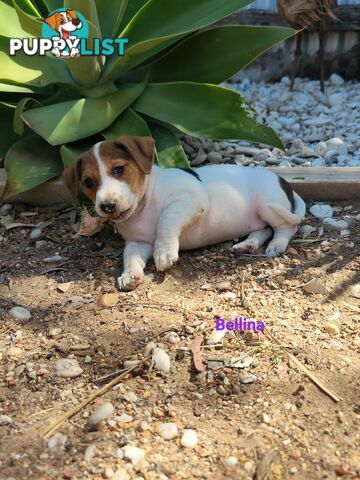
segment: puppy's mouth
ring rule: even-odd
[[[102,217],[107,219],[111,221],[125,221],[130,216],[132,211],[132,207],[129,207],[131,208],[125,210],[120,213],[113,212],[115,213],[112,214],[110,214],[104,215],[103,211],[101,214]]]

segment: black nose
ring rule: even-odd
[[[100,206],[101,210],[105,213],[107,213],[109,214],[114,212],[116,205],[117,204],[111,203],[102,203]]]
[[[75,26],[78,26],[80,24],[80,20],[78,19],[73,19],[72,22]]]

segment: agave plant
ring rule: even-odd
[[[263,143],[281,148],[281,141],[270,128],[256,123],[244,99],[237,93],[219,85],[273,45],[294,34],[292,29],[258,26],[209,26],[249,4],[250,0],[0,0],[0,158],[5,157],[7,181],[3,199],[32,188],[61,174],[63,168],[96,141],[122,135],[152,135],[156,141],[156,160],[161,167],[189,165],[177,136],[178,132],[214,139],[241,139]],[[128,38],[129,42],[125,56],[84,56],[59,60],[49,54],[45,56],[28,56],[20,52],[15,56],[9,56],[9,38],[40,38],[43,20],[52,10],[66,8],[78,10],[88,21],[90,33],[89,42],[96,38]]]

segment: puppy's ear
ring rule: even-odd
[[[155,140],[151,137],[129,136],[122,136],[115,140],[116,145],[120,146],[128,153],[143,172],[143,173],[148,174],[150,173],[154,161],[155,145]]]
[[[81,166],[82,158],[81,156],[77,161],[70,166],[65,169],[63,173],[63,181],[66,186],[76,200],[80,190],[81,170]]]
[[[77,15],[76,10],[67,10],[66,13],[68,13],[72,19],[76,19],[78,18]]]
[[[54,14],[44,20],[53,30],[57,30],[58,26],[59,28],[60,19],[59,21],[60,14],[58,13],[54,13]]]

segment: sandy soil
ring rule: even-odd
[[[181,254],[178,264],[166,274],[157,273],[152,263],[148,266],[146,281],[133,293],[118,293],[114,281],[121,271],[122,241],[107,227],[92,238],[75,237],[72,229],[74,211],[57,214],[18,207],[10,213],[14,222],[37,224],[51,219],[51,224],[43,228],[40,249],[29,237],[31,228],[16,228],[0,231],[6,240],[0,244],[0,372],[0,478],[5,480],[95,480],[104,478],[187,479],[276,479],[332,479],[341,476],[353,479],[360,477],[360,457],[359,336],[360,302],[351,287],[359,283],[360,221],[356,220],[360,207],[354,203],[352,207],[337,204],[336,218],[349,216],[351,237],[340,237],[338,232],[313,233],[305,242],[299,233],[287,254],[280,259],[270,260],[263,256],[237,256],[229,252],[230,243]],[[58,417],[110,381],[126,360],[144,357],[144,347],[153,340],[170,355],[171,365],[170,373],[159,372],[148,362],[57,429],[59,442],[44,440],[42,434]],[[205,343],[214,330],[215,315],[228,319],[233,315],[251,317],[264,322],[266,335],[230,332],[215,346],[206,345],[201,351],[206,370],[200,373],[195,370],[189,348],[194,338],[202,334]],[[53,375],[57,360],[69,357],[77,359],[84,373],[75,378],[64,378]],[[291,353],[313,374],[344,399],[337,404],[317,387],[289,358],[286,352]],[[111,416],[91,430],[87,425],[89,415],[107,400],[116,408]],[[146,460],[137,466],[122,458],[125,443],[142,448]],[[248,368],[210,368],[246,353],[254,359]],[[180,434],[171,440],[164,439],[157,432],[160,423],[175,422]],[[197,432],[198,443],[194,449],[185,448],[179,443],[185,428]],[[326,295],[307,293],[302,285],[314,278],[330,290]],[[103,293],[117,293],[118,304],[110,308],[100,308],[96,302]],[[32,313],[31,320],[17,321],[8,311],[19,304]],[[44,263],[44,258],[58,254],[63,258],[59,263]],[[242,384],[239,379],[255,374],[254,383]],[[309,216],[306,223],[319,227],[322,222]],[[72,281],[66,292],[59,291],[59,285]],[[127,401],[130,392],[134,400]]]

